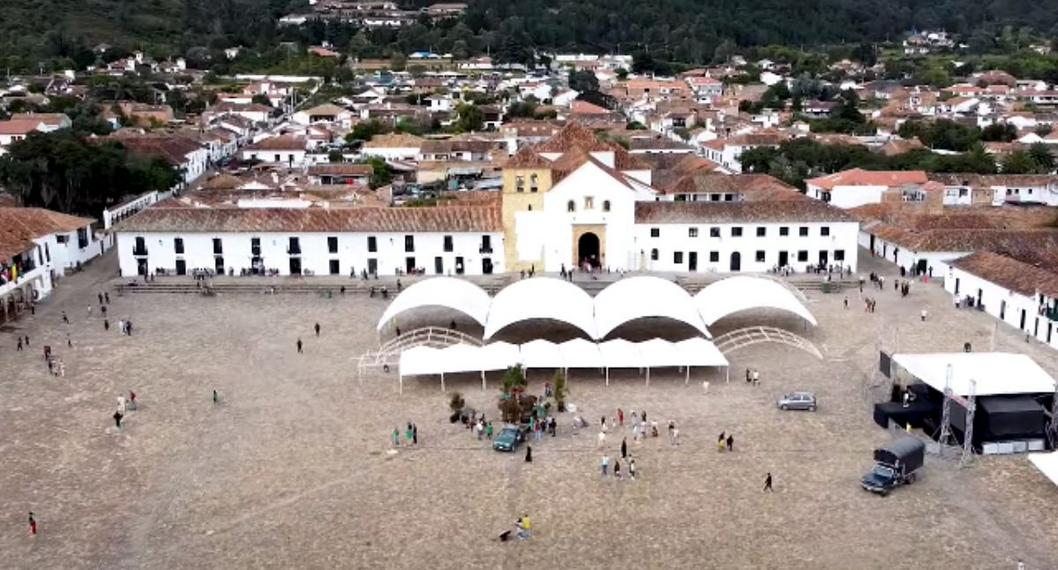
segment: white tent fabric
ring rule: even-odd
[[[522,321],[534,319],[551,319],[561,321],[576,327],[586,333],[592,338],[596,338],[592,299],[582,288],[562,280],[542,277],[522,280],[504,288],[493,298],[485,325],[484,338],[489,339],[497,332],[507,326]]]
[[[401,352],[399,361],[400,375],[405,376],[442,374],[444,371],[440,364],[439,349],[423,346],[417,346]]]
[[[1051,393],[1055,392],[1055,380],[1032,359],[1028,355],[997,352],[959,352],[955,353],[905,354],[893,354],[893,361],[918,379],[939,391],[944,391],[948,364],[952,367],[951,387],[954,394],[961,396],[969,396],[971,391],[970,380],[977,382],[973,393],[978,396],[1020,394]]]
[[[698,337],[674,343],[678,356],[677,362],[681,366],[711,366],[724,367],[729,366],[729,361],[711,341]]]
[[[637,276],[619,280],[600,291],[594,300],[594,310],[598,336],[594,338],[600,339],[621,325],[640,318],[653,317],[663,317],[686,323],[707,337],[711,336],[689,293],[674,282],[654,276]]]
[[[507,342],[494,342],[482,347],[479,353],[483,361],[481,366],[482,370],[488,371],[495,370],[503,370],[521,363],[521,356],[518,346]]]
[[[1028,455],[1028,459],[1054,484],[1058,486],[1058,452],[1052,452],[1045,453],[1033,453]]]
[[[780,282],[768,278],[745,276],[734,276],[712,283],[694,295],[694,302],[706,325],[710,325],[727,316],[745,310],[759,308],[770,308],[790,312],[803,318],[813,325],[817,325],[817,321],[795,294]]]
[[[606,368],[637,368],[641,367],[641,363],[639,359],[639,348],[637,344],[623,339],[615,339],[598,344],[599,351]]]
[[[488,316],[491,300],[488,293],[475,284],[462,279],[447,277],[435,277],[412,284],[401,292],[389,305],[378,322],[377,329],[381,330],[394,318],[405,311],[428,306],[439,306],[462,312],[484,326]]]
[[[561,351],[558,345],[547,340],[537,339],[520,346],[521,361],[524,367],[528,369],[539,368],[563,368],[565,364]]]
[[[638,343],[639,355],[639,366],[648,368],[653,367],[679,366],[679,354],[673,343],[659,338],[655,338],[650,340]]]
[[[560,344],[559,347],[565,368],[604,368],[605,364],[599,349],[598,344],[580,338],[576,338]]]

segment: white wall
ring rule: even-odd
[[[366,157],[369,156],[376,156],[386,160],[416,160],[420,152],[421,148],[407,147],[401,147],[385,148],[381,147],[375,148],[368,148],[366,147],[361,150],[361,154]]]
[[[858,250],[857,246],[858,222],[810,223],[770,223],[639,224],[635,226],[635,253],[642,261],[641,269],[655,271],[690,272],[690,252],[697,252],[697,272],[731,272],[732,253],[739,252],[741,272],[767,272],[778,265],[781,251],[788,252],[787,264],[802,273],[810,265],[819,264],[821,250],[827,252],[828,264],[850,266],[855,272],[858,261]],[[731,236],[734,227],[742,228],[742,237]],[[758,262],[755,257],[758,251],[764,251],[764,262]],[[719,229],[721,237],[711,237],[711,228]],[[840,261],[835,259],[835,251],[843,252],[844,259]],[[808,236],[800,236],[800,227],[808,227]],[[651,228],[659,229],[659,237],[651,237]],[[675,252],[682,252],[682,259],[678,264],[675,260]],[[807,252],[807,260],[798,260],[799,252]],[[829,228],[830,236],[821,235],[823,226]],[[757,230],[764,227],[765,237],[757,237]],[[781,227],[789,228],[788,235],[780,236]],[[658,249],[658,260],[651,259],[653,249]],[[697,237],[690,237],[691,228],[697,229]],[[716,261],[711,260],[715,251]]]
[[[368,259],[376,259],[378,275],[392,275],[405,268],[406,258],[415,257],[415,267],[424,268],[427,274],[435,274],[435,257],[442,257],[445,273],[455,274],[456,256],[463,257],[465,274],[482,275],[484,257],[492,259],[494,273],[503,272],[503,233],[340,233],[183,233],[144,233],[122,232],[118,234],[119,258],[122,276],[137,276],[138,260],[133,254],[136,236],[145,237],[149,272],[160,268],[170,272],[175,271],[177,258],[184,259],[188,273],[195,268],[214,269],[216,256],[213,252],[213,237],[222,239],[224,269],[232,268],[237,276],[242,268],[251,268],[251,241],[253,237],[260,237],[261,254],[265,267],[278,269],[281,275],[289,275],[288,237],[299,237],[302,269],[321,275],[329,274],[329,260],[339,260],[339,275],[349,275],[352,269],[358,274],[368,267]],[[483,235],[491,236],[492,254],[479,252]],[[328,236],[338,236],[338,252],[333,254],[328,251]],[[184,254],[177,256],[173,240],[181,236],[184,241]],[[444,235],[453,236],[453,252],[443,252]],[[405,235],[414,235],[414,252],[405,252]],[[368,252],[368,236],[376,236],[377,252]]]
[[[971,251],[959,252],[915,252],[877,237],[874,240],[873,254],[910,271],[917,265],[919,260],[925,260],[927,268],[933,267],[932,275],[937,279],[946,277],[950,270],[949,263],[959,258],[969,255]],[[871,237],[869,233],[861,230],[859,237],[859,244],[871,252]]]
[[[857,207],[862,205],[880,203],[882,199],[882,195],[888,187],[885,186],[835,186],[830,193],[830,204],[834,206],[847,209]],[[824,190],[817,186],[809,184],[807,188],[807,195],[818,200],[823,200]]]
[[[1058,350],[1058,323],[1038,314],[1039,306],[1038,299],[1027,297],[957,268],[952,268],[951,277],[945,281],[944,288],[954,296],[958,286],[958,295],[960,299],[970,296],[977,300],[980,290],[980,300],[987,313],[1007,324],[1033,336],[1039,341]],[[1025,311],[1025,325],[1021,326],[1022,311]]]

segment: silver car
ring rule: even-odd
[[[777,407],[782,410],[802,410],[815,411],[817,406],[817,401],[815,395],[810,392],[794,392],[785,395],[777,401]]]

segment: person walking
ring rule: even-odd
[[[605,478],[608,474],[609,462],[609,458],[605,453],[602,457],[600,464],[601,472],[601,476]]]
[[[759,386],[760,379],[760,375],[759,370],[754,369],[752,375],[752,384],[755,386]]]
[[[399,428],[395,427],[392,432],[391,437],[392,444],[395,448],[400,446],[400,437]]]
[[[844,310],[848,310],[849,303],[847,295],[843,300]]]
[[[480,419],[474,426],[474,432],[477,440],[482,440],[484,432],[484,425]]]
[[[733,452],[733,448],[734,440],[733,435],[729,434],[726,441],[727,449],[727,451],[732,452]]]
[[[485,428],[486,438],[491,441],[492,440],[493,432],[493,426],[492,422],[488,422]]]
[[[109,321],[108,319],[104,319],[104,321],[103,323],[105,331],[109,331],[110,326]]]
[[[136,400],[136,393],[130,390],[128,399],[129,403],[129,409],[136,410],[138,406]]]
[[[121,421],[123,417],[123,414],[119,411],[115,411],[114,415],[112,416],[115,421],[116,426],[119,430],[121,427]]]
[[[597,449],[600,449],[604,446],[605,442],[606,435],[604,432],[600,431],[597,437]]]
[[[28,521],[30,534],[34,536],[37,535],[38,529],[37,524],[34,513],[31,510],[28,515]]]
[[[23,342],[22,337],[18,337],[17,340],[17,344],[16,351],[23,351]]]
[[[411,446],[413,438],[412,428],[412,424],[409,422],[406,427],[405,432],[405,446]]]
[[[718,439],[718,450],[719,452],[723,452],[725,448],[725,432],[721,432]]]
[[[109,305],[110,303],[109,297],[109,293],[108,292],[104,292],[104,299],[106,304]]]
[[[317,321],[314,326],[315,336],[318,337],[320,336],[320,332],[321,328],[319,323]]]
[[[98,301],[100,305],[103,305],[103,296],[102,292],[98,292],[97,295]]]
[[[520,540],[528,540],[532,535],[532,526],[530,518],[528,514],[524,514],[518,521],[517,524],[519,530],[518,535]]]
[[[107,314],[107,307],[106,305],[102,305],[100,311],[101,309],[101,313],[105,318]]]
[[[66,335],[66,340],[68,348],[73,348],[72,345],[72,341],[68,332]]]
[[[65,311],[62,311],[61,313],[61,317],[63,321],[65,324],[69,324],[69,321],[67,315]]]
[[[927,321],[928,313],[927,309],[922,309],[920,315],[921,321],[923,322]]]
[[[671,442],[670,442],[672,446],[679,446],[679,428],[673,427],[671,434]]]
[[[413,445],[417,445],[418,441],[417,435],[418,433],[417,428],[417,424],[412,423],[412,441]]]
[[[772,475],[769,471],[766,475],[764,484],[763,491],[768,492],[773,492],[773,480]]]
[[[299,337],[296,342],[297,353],[299,354],[303,354],[303,343],[302,341]]]
[[[627,445],[626,438],[622,438],[621,449],[621,457],[623,458],[627,458]]]
[[[618,423],[622,428],[624,424],[624,413],[622,409],[618,407],[617,412]]]
[[[531,445],[527,445],[526,447],[525,462],[527,463],[531,463],[532,461],[532,449]]]
[[[629,476],[632,481],[636,480],[636,472],[637,474],[635,458],[629,460]]]
[[[614,465],[614,475],[615,479],[621,479],[620,466],[620,462],[619,460],[615,460]]]

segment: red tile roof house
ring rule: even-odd
[[[848,209],[868,204],[882,203],[884,192],[894,188],[899,189],[911,186],[923,186],[929,181],[924,171],[869,171],[857,168],[836,173],[821,177],[806,180],[806,192],[809,197],[828,202],[835,206]]]

